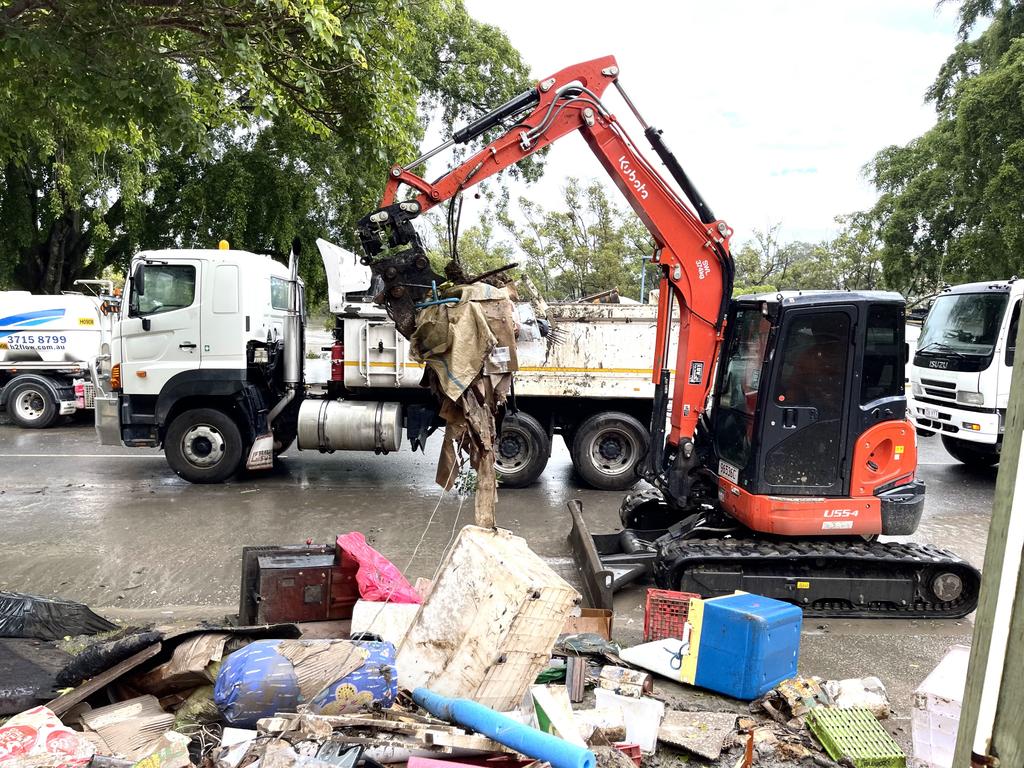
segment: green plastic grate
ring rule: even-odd
[[[844,709],[827,707],[816,707],[807,714],[807,725],[825,748],[831,758],[836,761],[846,758],[857,768],[906,768],[906,756],[899,746],[878,722],[869,709],[863,708]]]

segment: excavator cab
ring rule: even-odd
[[[916,439],[907,419],[904,389],[904,300],[899,294],[884,292],[819,292],[761,294],[731,301],[710,415],[710,433],[718,478],[718,498],[724,512],[754,531],[792,536],[910,534],[916,530],[923,506],[924,484],[915,480]]]

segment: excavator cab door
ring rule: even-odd
[[[757,494],[834,496],[845,494],[848,478],[844,460],[852,371],[853,345],[852,333],[857,321],[854,308],[852,307],[807,308],[782,312],[769,385],[765,391],[759,462],[760,473]]]
[[[849,479],[845,459],[854,353],[853,337],[857,320],[856,307],[833,303],[790,305],[773,297],[771,301],[739,300],[731,306],[713,413],[714,446],[720,475],[753,495],[834,496],[845,494]]]

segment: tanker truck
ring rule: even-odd
[[[90,295],[68,292],[58,295],[37,295],[24,291],[0,291],[0,408],[5,408],[13,423],[21,427],[39,429],[51,426],[58,417],[94,407],[95,388],[93,378],[98,358],[110,340],[111,322],[109,318],[115,304],[111,281],[80,280],[75,283],[95,292]]]

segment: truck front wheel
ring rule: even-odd
[[[546,466],[550,452],[550,442],[547,434],[542,425],[532,416],[519,410],[516,414],[507,416],[503,419],[497,447],[496,469],[500,474],[502,487],[517,488],[524,487],[536,481]]]
[[[636,418],[622,412],[605,412],[592,415],[580,425],[573,439],[571,457],[575,468],[584,481],[592,487],[602,490],[623,490],[633,485],[637,480],[636,468],[649,449],[650,436],[647,430]]]
[[[58,406],[51,392],[46,385],[32,381],[27,381],[20,383],[15,383],[8,394],[7,403],[7,409],[12,421],[20,427],[40,429],[48,427],[53,423],[58,413]]]
[[[242,438],[239,428],[231,418],[221,411],[205,408],[187,410],[176,417],[169,426],[164,443],[165,455],[169,465],[182,478],[193,483],[221,483],[236,472],[242,460]]]
[[[999,462],[999,451],[996,446],[967,441],[943,435],[942,440],[943,445],[954,459],[970,467],[981,468],[991,467]]]

